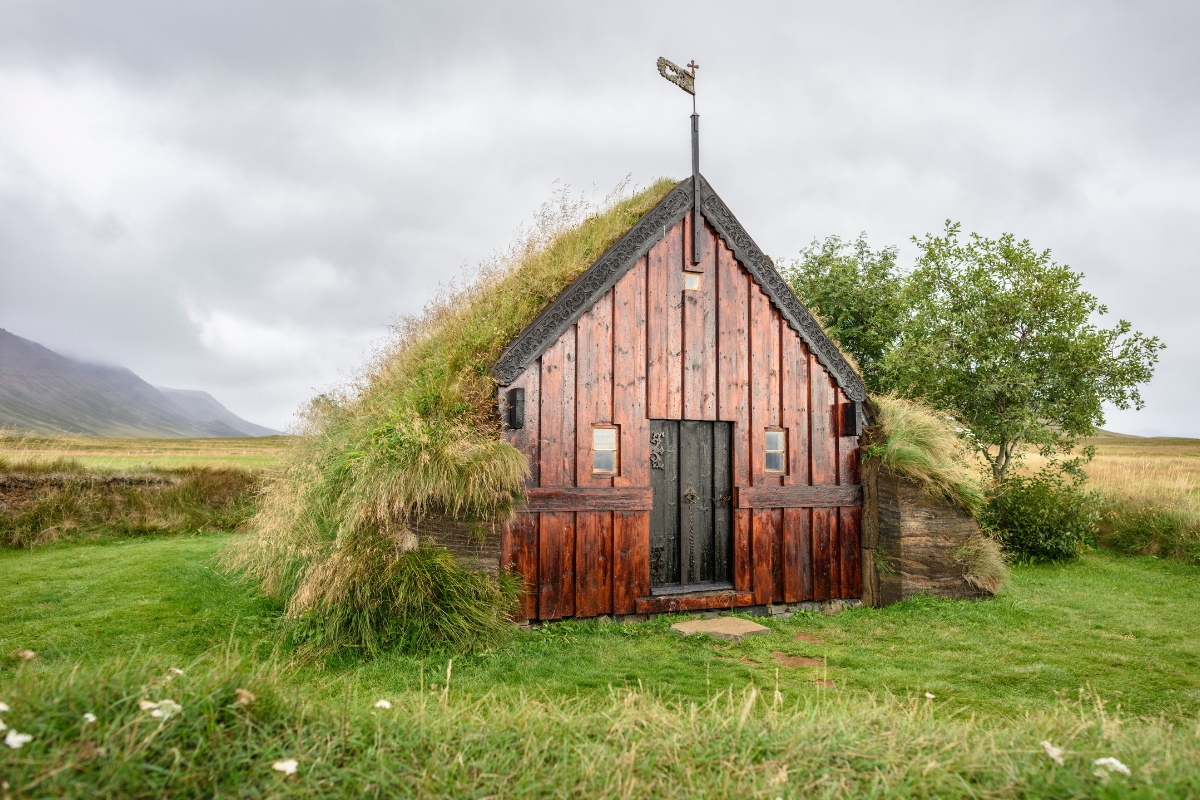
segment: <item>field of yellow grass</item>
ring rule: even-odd
[[[1090,481],[1108,495],[1124,499],[1149,500],[1161,500],[1174,503],[1185,502],[1200,508],[1200,439],[1107,436],[1089,440],[1096,448],[1096,456],[1087,469]]]
[[[192,467],[237,468],[253,471],[276,466],[289,444],[289,437],[279,436],[248,438],[162,439],[133,439],[18,437],[0,437],[0,458],[12,462],[48,463],[59,460],[75,461],[88,470],[111,471],[131,471],[155,469],[175,469]]]

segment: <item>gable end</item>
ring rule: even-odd
[[[656,242],[665,237],[668,229],[684,217],[693,205],[692,182],[690,178],[678,185],[546,307],[502,352],[491,373],[500,385],[509,385],[520,376],[521,372],[603,297]],[[700,211],[792,329],[796,331],[850,400],[863,401],[868,397],[865,386],[855,370],[703,176],[700,176]]]
[[[731,249],[739,262],[743,265],[793,329],[798,333],[821,364],[829,371],[848,398],[857,401],[866,401],[867,393],[860,377],[780,274],[704,178],[700,176],[700,195],[701,213]]]
[[[518,377],[528,364],[537,358],[601,298],[656,242],[665,237],[667,230],[685,216],[692,206],[691,178],[680,183],[613,245],[590,267],[582,273],[505,348],[492,370],[493,377],[502,385],[508,385]]]

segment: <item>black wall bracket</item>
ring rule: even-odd
[[[510,429],[523,429],[525,422],[525,388],[513,388],[508,391],[506,397],[506,417],[505,422]]]

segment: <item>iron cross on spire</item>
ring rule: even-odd
[[[695,74],[699,67],[693,60],[688,63],[686,70],[660,56],[657,62],[659,74],[693,96],[693,113],[691,117],[692,139],[693,213],[693,242],[691,262],[693,266],[698,265],[700,261],[702,223],[700,213],[699,135],[698,130],[698,114],[696,110]]]

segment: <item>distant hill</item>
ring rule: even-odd
[[[277,432],[238,418],[205,392],[155,388],[126,368],[81,363],[0,328],[0,425],[28,433],[93,437],[150,438],[242,437],[271,435]]]
[[[163,387],[157,387],[166,397],[182,409],[193,423],[208,427],[212,436],[231,437],[258,436],[272,436],[280,432],[241,419],[228,410],[207,392]]]

